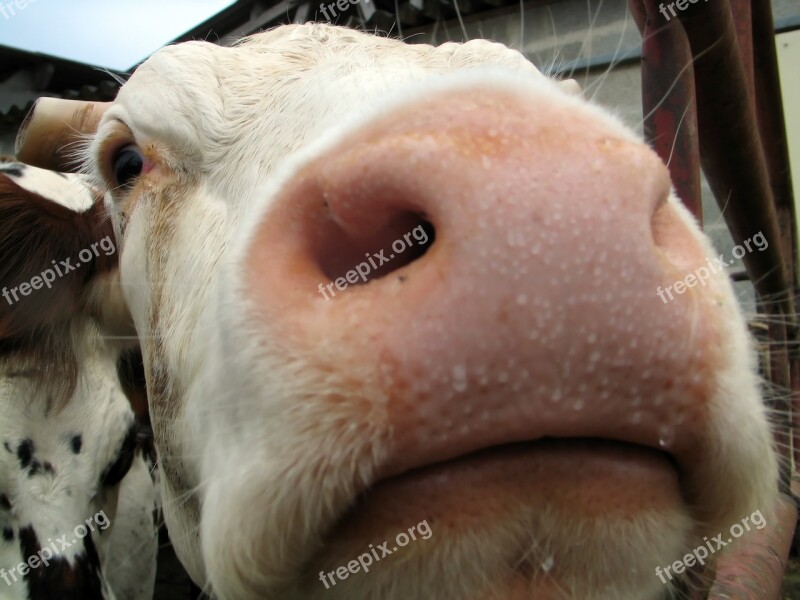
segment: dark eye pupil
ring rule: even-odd
[[[118,185],[123,187],[129,185],[141,174],[143,167],[143,159],[141,153],[137,148],[130,146],[124,146],[116,155],[114,159],[113,168],[114,176]]]

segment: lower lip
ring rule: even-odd
[[[644,510],[668,509],[685,504],[680,492],[679,473],[673,460],[662,452],[629,444],[599,440],[560,440],[550,439],[498,447],[408,472],[377,483],[362,494],[329,534],[328,538],[341,543],[343,538],[358,541],[389,538],[427,519],[435,537],[463,534],[471,530],[481,530],[500,519],[525,517],[540,514],[543,509],[571,520],[597,517],[630,519]]]

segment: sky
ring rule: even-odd
[[[0,0],[0,45],[39,52],[125,72],[165,44],[232,4],[233,0]]]

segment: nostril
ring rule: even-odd
[[[315,251],[315,257],[322,272],[330,281],[345,280],[347,285],[360,285],[383,277],[414,262],[423,256],[434,243],[435,229],[425,216],[417,212],[408,211],[395,214],[374,230],[363,234],[355,235],[346,231],[334,220],[328,220],[318,235]]]

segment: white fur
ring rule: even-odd
[[[562,597],[594,600],[658,598],[666,592],[652,570],[682,557],[699,538],[757,508],[770,509],[775,495],[776,465],[755,371],[753,349],[729,282],[720,274],[709,284],[707,294],[718,303],[723,365],[713,378],[707,441],[712,451],[698,459],[697,475],[705,477],[715,513],[709,523],[696,522],[688,508],[639,514],[633,520],[562,521],[547,510],[519,515],[517,522],[493,523],[462,537],[433,536],[430,544],[409,549],[406,562],[362,576],[359,588],[325,590],[303,570],[321,550],[345,564],[355,548],[320,548],[326,533],[352,501],[359,482],[369,481],[392,436],[377,391],[366,414],[357,405],[328,406],[317,399],[337,391],[346,398],[353,393],[353,381],[368,381],[370,370],[354,364],[351,373],[317,373],[312,357],[288,355],[274,324],[255,319],[242,268],[255,234],[276,195],[299,169],[348,134],[419,99],[452,90],[505,89],[534,103],[556,103],[592,117],[621,139],[640,144],[634,135],[600,109],[575,96],[572,87],[553,85],[516,52],[484,40],[438,47],[413,46],[344,29],[309,25],[278,28],[231,49],[194,41],[160,50],[136,71],[104,118],[90,149],[91,165],[99,177],[103,141],[122,121],[133,133],[132,140],[158,164],[156,174],[143,178],[130,193],[113,191],[105,196],[122,245],[121,274],[126,298],[144,349],[156,438],[164,455],[164,510],[177,553],[195,581],[210,584],[221,598],[380,598],[384,600],[424,597],[441,599],[486,598],[486,586],[513,571],[514,548],[529,547],[534,565],[554,555],[567,572]],[[712,257],[711,246],[673,194],[668,207]]]

